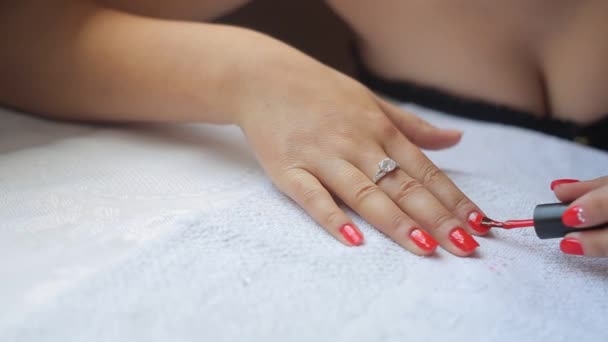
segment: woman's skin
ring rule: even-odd
[[[572,202],[562,217],[562,221],[568,226],[579,228],[591,227],[608,223],[608,176],[588,181],[581,182],[569,179],[565,180],[557,180],[553,182],[552,187],[558,199],[564,202]],[[563,252],[569,254],[599,257],[604,257],[608,256],[608,229],[583,232],[575,232],[567,235],[560,245]]]
[[[384,0],[380,2],[360,0],[328,0],[329,4],[350,24],[359,35],[359,46],[369,67],[377,73],[387,78],[411,80],[462,95],[510,106],[534,113],[539,116],[549,113],[555,117],[585,124],[595,121],[608,114],[608,1],[602,0],[517,0],[499,1],[471,0]]]
[[[457,144],[462,133],[436,128],[382,100],[359,83],[268,36],[242,28],[202,23],[243,5],[244,1],[202,1],[184,0],[164,2],[114,0],[103,2],[67,0],[57,1],[32,0],[28,1],[6,1],[0,5],[0,32],[6,35],[0,50],[0,102],[48,117],[87,121],[148,122],[196,121],[240,125],[268,176],[333,236],[347,245],[360,245],[364,237],[330,195],[334,194],[382,232],[418,256],[432,253],[437,243],[456,256],[472,255],[477,244],[467,232],[480,235],[464,222],[472,212],[482,212],[418,148],[440,149]],[[530,110],[540,115],[550,110],[560,116],[562,111],[553,95],[544,80],[561,76],[541,73],[529,58],[534,54],[517,45],[503,45],[521,34],[519,25],[513,34],[507,26],[490,33],[474,20],[492,23],[494,16],[503,14],[475,1],[458,1],[461,7],[449,5],[442,11],[438,3],[426,9],[424,1],[389,2],[334,1],[330,4],[361,34],[363,54],[376,71],[439,86],[453,91]],[[450,39],[427,30],[428,39],[421,49],[406,49],[417,34],[403,35],[403,18],[396,13],[415,10],[429,14],[434,9],[447,20],[437,31],[453,22]],[[370,181],[379,161],[389,155],[403,166],[375,184]],[[573,112],[565,106],[564,113],[608,112],[601,95]],[[409,22],[424,21],[424,15],[408,14]],[[442,56],[454,55],[453,60],[442,60],[437,49],[444,49]],[[575,119],[583,123],[594,120],[582,114]],[[515,10],[512,18],[525,22]],[[430,39],[444,39],[431,45]],[[484,40],[475,35],[484,31]]]

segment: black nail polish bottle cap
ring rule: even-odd
[[[540,204],[535,207],[533,216],[535,232],[540,239],[560,238],[571,232],[579,232],[583,231],[608,228],[608,223],[587,228],[575,228],[564,225],[562,221],[562,216],[564,212],[570,205],[566,203],[552,203],[550,204]]]
[[[573,228],[564,225],[561,218],[564,211],[568,208],[568,204],[560,203],[554,203],[550,204],[540,204],[535,207],[533,216],[535,232],[540,239],[544,239],[559,238],[574,230]]]

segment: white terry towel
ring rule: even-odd
[[[50,193],[64,193],[59,204],[42,215],[40,206],[10,209],[0,230],[1,270],[13,271],[0,288],[11,312],[1,308],[0,341],[428,341],[605,341],[608,318],[608,261],[561,255],[557,240],[538,240],[530,230],[496,231],[491,238],[479,238],[481,247],[476,258],[458,258],[440,250],[435,257],[423,258],[409,254],[354,215],[366,238],[365,247],[345,248],[320,229],[300,208],[280,194],[259,171],[236,129],[195,125],[186,127],[193,137],[199,132],[212,146],[197,146],[197,138],[175,138],[172,130],[149,132],[97,128],[39,151],[14,151],[0,156],[0,190],[9,208],[16,198],[26,204]],[[474,201],[495,218],[529,217],[535,204],[556,201],[548,186],[552,178],[594,178],[608,173],[608,154],[529,131],[455,118],[414,107],[408,107],[435,124],[465,130],[465,138],[457,148],[428,154]],[[78,203],[77,209],[92,213],[95,206],[107,206],[108,215],[65,218],[66,198]],[[62,125],[5,115],[10,123],[28,121],[28,125],[45,125],[48,134],[67,129]],[[57,285],[55,271],[83,268],[82,274]],[[44,159],[47,169],[43,172],[27,171],[27,165]],[[16,136],[19,132],[5,131],[0,144],[12,144],[5,134]],[[53,234],[42,228],[41,216],[53,228]],[[24,242],[28,239],[37,240],[36,249]],[[101,253],[108,258],[100,262],[94,253]],[[111,154],[99,145],[114,146]],[[36,278],[29,273],[41,271],[43,276]],[[87,166],[76,165],[85,156]],[[60,217],[57,225],[48,217]],[[112,213],[125,207],[129,212]],[[213,148],[224,148],[219,156]],[[63,249],[56,246],[68,240]]]

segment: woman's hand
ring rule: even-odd
[[[363,86],[275,39],[250,30],[223,25],[162,20],[134,15],[102,6],[98,2],[72,0],[58,4],[44,1],[22,2],[0,21],[0,28],[6,28],[20,44],[7,46],[5,54],[0,54],[0,85],[6,83],[11,87],[0,87],[0,101],[21,109],[58,118],[97,121],[133,122],[156,122],[195,121],[226,124],[239,124],[246,134],[267,173],[280,188],[298,203],[331,234],[347,245],[360,245],[364,237],[329,195],[334,193],[373,225],[410,251],[420,255],[432,253],[438,242],[452,253],[463,256],[472,253],[477,244],[462,227],[467,216],[480,210],[416,147],[441,148],[455,144],[460,139],[460,132],[440,130],[378,99]],[[377,185],[370,181],[376,171],[378,162],[389,156],[400,163],[401,168],[384,177]]]
[[[363,243],[363,235],[336,203],[330,192],[337,196],[367,221],[403,247],[418,255],[431,254],[438,244],[453,254],[460,256],[470,255],[478,245],[468,232],[482,234],[487,232],[475,232],[465,223],[470,215],[480,214],[481,210],[462,193],[446,175],[423,154],[419,148],[440,149],[454,145],[460,140],[461,132],[436,128],[421,119],[382,100],[354,80],[303,55],[295,54],[265,65],[265,79],[256,78],[256,83],[244,85],[245,101],[237,122],[242,128],[265,170],[279,188],[301,206],[334,237],[345,244],[355,246]],[[378,168],[378,162],[389,156],[400,164],[400,168],[390,173],[375,184],[371,180]]]
[[[562,216],[562,220],[565,225],[578,228],[590,227],[608,222],[608,176],[588,181],[579,181],[571,179],[562,179],[552,182],[551,187],[558,199],[564,202],[572,202],[569,207]],[[570,233],[561,242],[560,247],[563,252],[569,254],[590,256],[597,257],[608,257],[608,229]]]

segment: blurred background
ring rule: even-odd
[[[269,34],[299,49],[321,61],[351,76],[353,69],[353,65],[350,53],[350,46],[355,35],[342,20],[334,14],[324,2],[319,0],[295,1],[261,0],[254,1],[233,13],[218,20],[219,22],[247,27]]]

